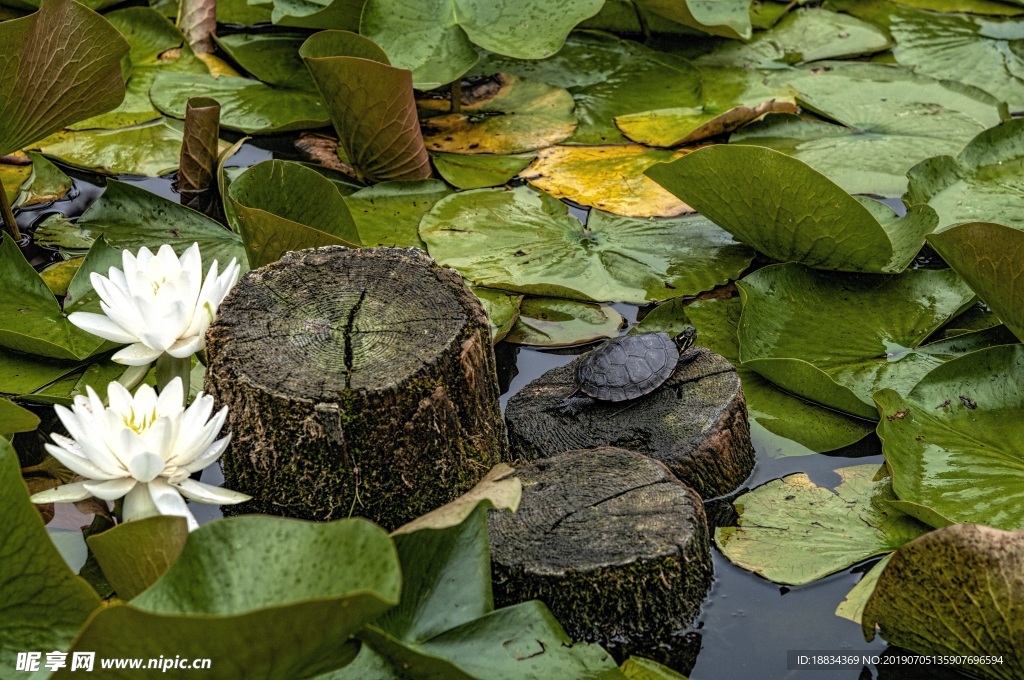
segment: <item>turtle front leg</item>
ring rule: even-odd
[[[682,365],[691,362],[697,358],[701,353],[699,349],[694,347],[686,350],[679,354],[678,365]]]
[[[561,413],[566,415],[575,416],[581,411],[595,403],[595,399],[589,396],[582,395],[580,396],[570,396],[563,400],[558,406]]]

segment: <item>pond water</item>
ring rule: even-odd
[[[874,560],[803,587],[781,587],[733,565],[713,548],[715,579],[697,625],[702,644],[696,663],[689,676],[691,680],[817,680],[879,680],[948,679],[968,677],[941,667],[870,665],[856,668],[825,670],[788,669],[787,651],[798,650],[837,654],[846,653],[885,654],[889,649],[883,641],[865,642],[858,625],[833,614],[836,607]],[[839,481],[835,468],[883,461],[878,440],[873,434],[858,444],[831,454],[779,457],[773,455],[779,442],[760,441],[754,436],[757,463],[743,490],[798,472],[806,473],[813,481],[833,487]],[[588,347],[548,350],[502,345],[498,348],[502,411],[514,393],[547,371],[567,363]],[[23,210],[18,215],[19,226],[30,234],[36,224],[55,212],[75,218],[103,192],[101,178],[61,166],[75,181],[75,190],[64,200]],[[260,138],[256,143],[246,143],[232,160],[232,165],[248,166],[270,158],[297,159],[289,136]],[[119,177],[177,202],[170,178]],[[68,504],[62,504],[52,527],[71,529],[90,521]],[[218,506],[189,504],[201,524],[221,516]],[[636,306],[619,304],[615,306],[632,327],[640,310]],[[218,465],[205,469],[202,481],[215,484],[223,482]],[[53,259],[55,254],[36,249],[29,254],[36,265]],[[585,222],[586,211],[570,205],[571,212]],[[901,210],[900,201],[886,201]]]

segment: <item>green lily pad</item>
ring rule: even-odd
[[[0,163],[0,190],[5,192],[9,204],[13,204],[18,197],[22,186],[28,179],[32,172],[32,168],[31,164]]]
[[[508,73],[567,89],[575,100],[579,124],[569,143],[596,145],[626,143],[626,139],[615,126],[615,117],[652,110],[680,107],[696,107],[702,104],[701,74],[690,62],[675,55],[651,49],[639,43],[592,31],[582,31],[573,34],[557,54],[541,61],[523,61],[490,54],[474,72],[479,74]]]
[[[1024,294],[1024,283],[1020,276],[1024,262],[1024,230],[999,224],[975,222],[957,225],[930,236],[929,243],[969,284],[1018,338],[1024,338],[1024,309],[1021,304]]]
[[[221,37],[216,37],[217,44],[230,56],[233,61],[254,77],[270,85],[309,91],[315,91],[315,84],[309,72],[298,53],[299,48],[308,36],[301,33],[237,33]]]
[[[363,0],[255,0],[254,5],[270,13],[269,21],[280,26],[315,29],[340,29],[357,31]],[[222,20],[218,13],[218,21]]]
[[[733,363],[741,379],[747,404],[752,439],[758,451],[764,451],[776,457],[828,452],[858,442],[873,431],[874,422],[857,419],[802,399],[780,389],[759,374],[739,362],[740,351],[737,333],[742,309],[740,299],[734,298],[726,300],[697,300],[686,308],[685,314],[698,331],[698,343],[723,356]],[[650,314],[639,326],[649,326]]]
[[[411,70],[417,89],[431,89],[460,78],[476,64],[478,57],[474,45],[488,51],[520,59],[543,59],[559,51],[574,26],[600,10],[604,0],[563,0],[555,10],[542,0],[426,0],[412,4],[401,0],[368,0],[361,15],[360,32],[381,46],[396,66]]]
[[[293,162],[272,160],[252,166],[233,181],[228,189],[228,198],[233,208],[232,226],[241,236],[250,267],[255,268],[275,261],[288,251],[330,245],[358,246],[360,239],[355,222],[344,199],[332,182],[313,170]],[[303,200],[295,201],[294,196],[302,196]]]
[[[651,167],[645,173],[741,240],[776,260],[802,263],[815,268],[856,272],[899,272],[907,267],[924,243],[926,234],[933,230],[937,222],[934,212],[924,206],[913,206],[904,218],[898,218],[892,209],[873,199],[852,197],[829,179],[795,158],[767,148],[736,145],[715,145],[700,149],[670,163]],[[810,204],[806,198],[809,191],[817,198]]]
[[[108,357],[98,357],[90,363],[79,364],[76,370],[60,379],[33,392],[20,395],[19,399],[28,403],[70,406],[77,395],[86,395],[89,386],[101,393],[105,390],[109,383],[121,379],[127,369],[124,365],[113,362]]]
[[[154,251],[167,242],[180,254],[195,242],[199,244],[205,269],[209,268],[213,260],[218,260],[222,270],[232,258],[237,259],[243,270],[247,269],[241,241],[238,235],[203,215],[131,184],[110,179],[104,193],[73,223],[61,218],[50,218],[41,225],[35,235],[37,243],[66,250],[71,255],[83,254],[101,236],[113,249],[137,252],[143,245]]]
[[[837,607],[835,611],[836,615],[858,624],[862,624],[863,614],[867,602],[873,593],[882,572],[895,553],[890,553],[885,556],[862,577]]]
[[[428,179],[432,175],[417,116],[410,73],[403,69],[393,67],[379,47],[365,37],[343,31],[324,31],[311,36],[303,45],[299,52],[312,75],[325,102],[340,140],[339,150],[360,179],[372,181]]]
[[[221,105],[221,127],[248,134],[265,134],[321,127],[329,122],[328,112],[317,93],[306,90],[271,86],[256,80],[234,76],[220,76],[186,73],[173,73],[161,71],[156,75],[150,94],[153,104],[165,114],[178,119],[184,119],[188,99],[199,96],[217,100]]]
[[[620,670],[627,680],[687,680],[686,677],[661,664],[649,659],[635,656],[631,656],[622,663]]]
[[[116,128],[139,124],[160,118],[162,114],[153,105],[150,99],[149,92],[157,73],[161,71],[205,74],[209,72],[207,66],[197,59],[181,33],[174,24],[155,10],[143,7],[132,7],[107,13],[104,17],[120,31],[130,46],[129,62],[130,68],[125,97],[119,106],[110,111],[92,117],[68,127],[77,130],[96,128]]]
[[[918,73],[978,87],[1007,102],[1014,111],[1024,110],[1024,58],[1018,46],[1024,35],[1024,20],[1012,17],[989,17],[942,13],[920,10],[880,0],[831,0],[834,7],[886,28],[895,42],[892,52],[896,62]]]
[[[219,679],[309,677],[344,666],[354,658],[358,647],[347,638],[398,602],[402,578],[393,545],[384,530],[364,520],[356,519],[320,524],[262,516],[243,516],[212,522],[191,533],[180,556],[154,585],[125,606],[107,607],[96,614],[78,636],[73,649],[95,651],[98,657],[157,657],[171,645],[184,657],[211,659]],[[138,671],[106,671],[111,678],[138,676]],[[53,677],[75,678],[65,667]]]
[[[1024,13],[1024,8],[1018,6],[1016,7],[999,0],[894,0],[897,4],[939,12],[965,13],[996,16],[1018,16]],[[1006,0],[1006,2],[1013,3],[1017,0]]]
[[[752,36],[752,27],[749,14],[751,0],[639,0],[643,7],[674,21],[710,34],[729,38],[748,39]]]
[[[1024,195],[1024,141],[1024,119],[1015,119],[982,132],[965,147],[956,158],[940,155],[922,162],[911,169],[908,175],[910,185],[904,199],[908,204],[927,203],[939,214],[941,228],[962,222],[995,222],[1014,227],[1024,227],[1024,218],[1021,214],[1020,203]]]
[[[953,270],[912,270],[893,276],[827,274],[791,263],[762,268],[737,283],[744,306],[738,332],[741,363],[794,394],[852,415],[870,419],[878,417],[871,397],[878,389],[893,388],[905,394],[933,368],[956,355],[979,348],[972,343],[973,334],[920,346],[932,333],[974,301],[974,293]]]
[[[418,229],[421,218],[440,200],[454,192],[440,180],[425,180],[384,182],[352,193],[344,199],[355,223],[360,244],[373,247],[380,246],[415,247],[426,251],[426,246],[419,238]]]
[[[881,418],[878,430],[893,477],[894,490],[903,501],[929,509],[949,523],[977,523],[1008,530],[1024,529],[1024,459],[1021,455],[1024,432],[1017,424],[1019,410],[1024,402],[1020,380],[1024,375],[1024,349],[1019,345],[1006,345],[975,352],[933,369],[905,397],[888,388],[875,395]]]
[[[888,643],[927,655],[937,655],[956,663],[962,671],[977,677],[994,680],[1013,680],[1024,676],[1024,651],[1020,643],[1024,636],[1024,619],[1019,614],[1024,606],[1024,535],[971,525],[958,525],[933,532],[901,548],[881,575],[874,593],[866,606],[862,623],[865,639],[873,640],[877,626]],[[998,661],[973,663],[969,659],[997,655]]]
[[[516,154],[550,146],[569,138],[577,127],[573,96],[562,88],[505,74],[498,74],[493,83],[487,83],[471,91],[483,93],[462,106],[461,113],[449,113],[428,118],[423,123],[424,144],[432,151],[467,154]],[[425,105],[445,105],[444,100],[428,100],[421,101],[421,108]]]
[[[724,283],[747,268],[753,253],[730,239],[725,233],[701,217],[660,220],[629,219],[592,211],[586,226],[568,214],[566,205],[548,195],[520,186],[512,190],[482,189],[458,193],[441,200],[422,220],[419,231],[432,257],[444,265],[454,267],[476,284],[535,295],[604,302],[611,301],[641,303],[700,292]]]
[[[666,149],[653,149],[638,145],[616,145],[612,146],[561,146],[542,149],[533,163],[521,173],[521,177],[540,189],[558,198],[566,198],[576,203],[621,215],[635,217],[672,217],[693,212],[693,208],[680,200],[647,176],[645,171],[660,163],[680,158],[685,151]]]
[[[185,517],[160,515],[122,524],[101,533],[88,537],[87,543],[99,564],[105,577],[114,588],[119,599],[128,600],[140,594],[155,582],[179,556],[189,535]]]
[[[54,134],[32,145],[44,154],[72,166],[103,174],[118,175],[139,175],[158,176],[173,172],[178,167],[183,136],[182,123],[167,119],[162,119],[135,126],[107,130],[103,129],[87,130],[65,130]]]
[[[270,23],[272,18],[272,9],[264,5],[251,5],[245,0],[219,0],[216,4],[216,19],[218,23],[238,26],[249,27],[259,24]],[[150,0],[151,6],[159,10],[159,5],[169,6],[169,10],[165,15],[173,19],[177,17],[178,0]]]
[[[76,633],[91,613],[100,606],[100,599],[88,584],[71,571],[48,536],[39,513],[29,500],[29,494],[21,476],[17,454],[6,440],[0,439],[0,510],[5,520],[0,526],[0,545],[4,546],[4,558],[0,563],[0,600],[3,604],[4,625],[0,630],[0,665],[6,669],[15,669],[17,653],[34,650],[67,650]],[[45,677],[45,671],[37,675],[24,677]]]
[[[47,0],[37,12],[26,17],[0,22],[0,156],[16,151],[70,124],[116,107],[126,95],[120,62],[128,53],[129,47],[119,33],[101,16],[72,0]]]
[[[33,431],[38,427],[40,420],[34,413],[6,399],[0,398],[0,438],[10,440],[11,436],[16,433]]]
[[[0,348],[0,394],[15,396],[30,394],[81,370],[84,365],[80,362],[70,362],[27,355]]]
[[[509,333],[519,316],[519,308],[524,295],[512,293],[495,289],[471,286],[471,289],[481,302],[490,322],[492,343],[495,344],[503,339]]]
[[[26,180],[21,184],[20,189],[13,203],[13,207],[24,207],[58,200],[68,193],[72,186],[72,180],[60,169],[40,154],[29,152],[28,156],[32,159],[31,172]]]
[[[554,347],[575,345],[607,338],[615,337],[626,321],[611,305],[598,305],[554,298],[526,298],[521,302],[519,318],[504,340],[512,344]]]
[[[477,189],[504,185],[532,162],[536,158],[536,154],[530,153],[511,155],[433,153],[431,157],[435,168],[445,181],[459,189]]]
[[[833,489],[816,485],[806,474],[798,473],[765,484],[737,498],[734,502],[738,515],[737,526],[716,528],[715,541],[719,548],[731,562],[777,583],[803,585],[877,555],[888,553],[929,530],[928,526],[888,505],[887,501],[895,498],[889,478],[878,478],[879,466],[871,464],[837,469],[841,482]]]

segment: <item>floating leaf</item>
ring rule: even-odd
[[[798,160],[767,148],[736,145],[715,145],[700,149],[670,163],[652,167],[645,173],[741,240],[776,260],[801,263],[814,268],[858,272],[899,272],[907,267],[924,243],[926,234],[934,229],[938,218],[925,206],[915,206],[901,219],[886,205],[872,199],[852,197],[832,181]],[[808,202],[807,195],[815,195],[815,201]]]
[[[431,89],[458,79],[475,65],[478,58],[474,45],[489,51],[520,59],[543,59],[559,51],[573,27],[600,10],[604,0],[563,0],[555,10],[542,0],[430,0],[414,3],[397,0],[368,0],[361,15],[360,32],[381,46],[396,66],[411,70],[417,89]]]
[[[1024,268],[1024,230],[998,224],[976,222],[957,225],[929,236],[929,243],[969,284],[1018,338],[1024,338],[1024,306],[1020,305],[1024,297],[1024,282],[1020,275]]]
[[[0,563],[0,603],[4,624],[0,631],[0,666],[6,669],[15,669],[17,653],[31,650],[66,650],[77,632],[91,612],[100,606],[99,598],[89,585],[70,570],[48,536],[38,512],[30,502],[25,484],[22,480],[17,454],[6,440],[0,440],[0,512],[5,520],[0,525],[0,544],[4,549],[4,558]]]
[[[638,145],[618,146],[591,147],[561,146],[542,149],[531,166],[522,172],[521,176],[535,186],[558,198],[565,198],[580,204],[593,207],[620,215],[636,217],[670,217],[693,212],[693,208],[684,203],[646,176],[646,170],[660,163],[680,158],[686,152],[661,149],[652,149]]]
[[[384,53],[373,42],[359,35],[343,31],[324,31],[311,36],[303,45],[299,53],[309,69],[326,104],[341,143],[345,161],[350,164],[360,178],[372,181],[425,179],[431,176],[428,156],[423,143],[414,100],[410,73],[403,69],[392,67]]]
[[[418,236],[418,229],[421,219],[438,201],[453,193],[442,181],[424,180],[384,182],[355,192],[344,198],[356,226],[359,242],[367,246],[386,246],[427,248]]]
[[[864,575],[850,591],[835,611],[836,615],[858,624],[862,624],[863,612],[868,600],[873,593],[881,574],[892,557],[894,553],[889,553],[875,564],[868,573]]]
[[[454,500],[404,525],[392,532],[392,536],[411,533],[424,529],[444,529],[462,524],[482,502],[486,502],[491,509],[516,511],[520,503],[522,492],[522,481],[514,474],[514,469],[509,465],[502,463],[491,469],[480,482],[467,492]]]
[[[13,163],[7,162],[0,163],[0,190],[5,192],[9,204],[13,204],[18,197],[22,186],[28,179],[32,172],[32,165],[23,154],[18,154],[14,156],[18,161]]]
[[[518,320],[504,340],[512,344],[554,347],[574,345],[614,337],[625,323],[623,317],[609,305],[597,305],[555,298],[527,298],[522,301]]]
[[[159,657],[171,645],[181,657],[209,658],[219,678],[230,680],[256,677],[307,678],[345,665],[353,659],[358,647],[347,639],[367,622],[375,619],[397,602],[402,579],[393,545],[384,530],[360,518],[317,524],[264,516],[243,516],[212,522],[191,533],[180,556],[154,585],[125,606],[106,607],[94,615],[75,641],[74,650],[95,651],[98,657]],[[105,671],[107,677],[128,678],[137,671]],[[75,678],[66,667],[53,677]]]
[[[189,534],[185,517],[160,515],[126,523],[89,537],[87,543],[97,560],[106,578],[114,588],[119,598],[125,600],[132,599],[153,584],[179,556]]]
[[[298,53],[300,47],[308,36],[301,33],[237,33],[221,37],[216,37],[217,44],[240,66],[254,77],[270,85],[309,91],[315,91],[315,83]]]
[[[437,171],[448,183],[459,189],[472,189],[492,187],[504,185],[532,162],[537,156],[531,153],[512,155],[464,154],[435,153],[430,156]]]
[[[624,661],[619,669],[628,680],[687,680],[684,676],[652,660],[635,656],[631,656]]]
[[[13,434],[23,432],[30,432],[38,427],[40,420],[34,413],[6,399],[0,399],[0,438],[9,440]]]
[[[905,397],[888,388],[874,395],[882,418],[877,429],[893,476],[894,489],[901,500],[926,508],[950,523],[978,523],[1009,530],[1024,528],[1024,443],[1024,430],[1019,425],[1019,411],[1024,405],[1024,349],[1019,345],[1007,345],[974,352],[933,369]],[[933,515],[920,515],[923,521],[930,521]]]
[[[952,270],[910,270],[895,276],[827,274],[790,263],[762,268],[737,283],[744,305],[738,333],[741,363],[784,389],[815,402],[862,418],[877,418],[872,395],[882,387],[907,392],[932,369],[951,357],[978,348],[971,343],[975,333],[921,347],[926,338],[975,300],[973,292]]]
[[[250,78],[182,73],[159,72],[149,93],[153,103],[162,112],[175,118],[184,119],[188,99],[199,96],[215,99],[221,104],[221,125],[225,128],[248,134],[264,134],[321,127],[329,122],[328,112],[320,98],[315,92],[299,89],[275,87]]]
[[[577,125],[573,98],[566,90],[543,83],[498,73],[492,87],[487,83],[473,91],[481,90],[483,94],[462,105],[461,112],[434,116],[423,122],[424,143],[430,150],[466,154],[515,154],[550,146],[570,137]],[[445,102],[438,100],[424,100],[426,104]]]
[[[441,200],[421,221],[420,234],[432,256],[443,265],[453,267],[479,285],[538,295],[596,301],[645,302],[701,292],[734,278],[747,267],[753,255],[704,218],[694,217],[664,220],[629,219],[592,211],[586,227],[568,214],[566,205],[548,195],[521,186],[512,190],[482,189],[458,193]]]
[[[882,574],[864,612],[863,628],[866,639],[874,639],[876,625],[889,643],[926,655],[936,655],[955,663],[965,672],[978,677],[995,680],[1014,680],[1024,676],[1024,615],[1024,533],[1000,531],[983,526],[959,525],[932,532],[898,550]],[[971,662],[980,656],[998,657],[999,662]]]
[[[37,13],[0,23],[0,156],[21,149],[67,125],[118,106],[125,94],[121,63],[130,48],[117,31],[102,16],[71,0],[45,0]]]
[[[1019,208],[1024,197],[1024,119],[1014,119],[980,133],[955,158],[941,155],[926,160],[912,168],[908,175],[910,185],[904,200],[909,204],[927,203],[939,214],[941,228],[962,222],[995,222],[1014,227],[1024,227],[1024,216]]]
[[[715,533],[716,545],[731,562],[775,582],[791,585],[804,585],[877,555],[890,552],[931,529],[909,516],[888,506],[887,501],[895,498],[889,478],[876,479],[879,466],[872,464],[837,469],[841,482],[833,489],[817,485],[805,474],[799,473],[769,482],[737,498],[734,502],[738,515],[737,526],[718,527]]]
[[[358,31],[360,14],[365,0],[261,0],[257,3],[262,7],[268,7],[272,9],[271,19],[273,23],[282,26],[317,29],[340,29]]]
[[[271,160],[254,165],[236,178],[228,188],[228,198],[233,208],[232,225],[242,238],[250,267],[256,268],[277,260],[288,251],[330,245],[357,247],[360,241],[355,222],[344,199],[333,183],[315,171],[293,162]],[[293,200],[294,196],[303,196],[303,201]]]
[[[524,296],[523,295],[495,289],[471,286],[471,289],[481,302],[490,322],[492,343],[495,344],[503,339],[509,332],[519,317],[519,307]]]
[[[671,20],[697,29],[704,32],[729,38],[749,39],[753,33],[749,14],[750,0],[639,0],[642,6]]]

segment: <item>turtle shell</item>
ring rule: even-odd
[[[578,364],[576,374],[578,388],[585,394],[596,399],[615,402],[633,399],[652,392],[666,381],[674,371],[679,359],[679,350],[668,334],[663,332],[631,334],[613,339],[584,356]]]

